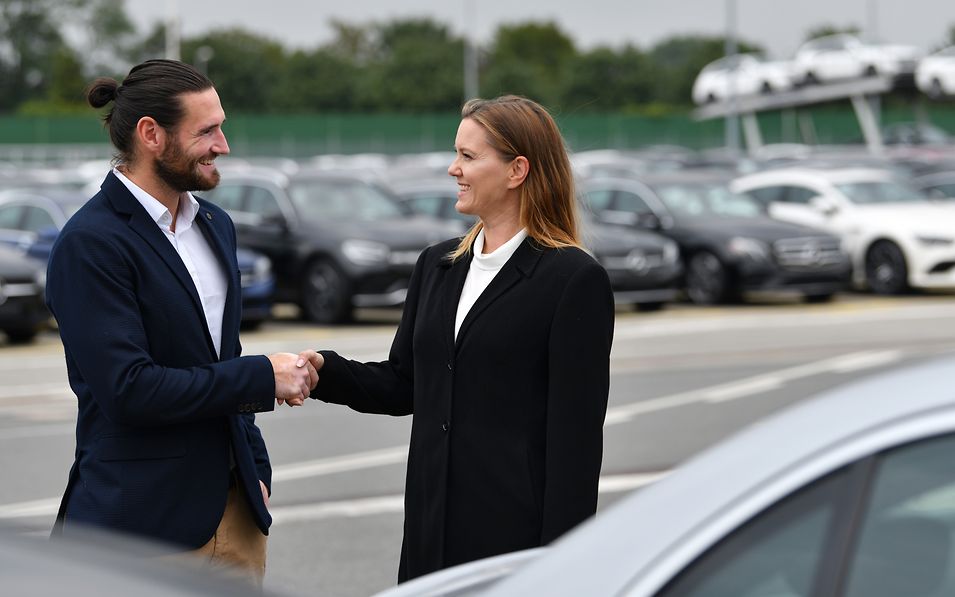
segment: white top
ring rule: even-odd
[[[478,234],[472,248],[473,255],[460,298],[456,314],[454,334],[455,340],[465,318],[477,300],[497,274],[527,236],[527,229],[522,229],[509,240],[494,251],[487,254],[483,254],[485,236],[483,228]]]
[[[214,252],[200,230],[193,224],[199,210],[199,204],[189,192],[181,193],[175,229],[175,233],[171,229],[172,217],[168,209],[158,200],[139,187],[115,168],[113,172],[145,209],[158,226],[179,256],[189,273],[201,302],[206,321],[217,355],[221,355],[221,342],[224,308],[228,287],[226,278]]]

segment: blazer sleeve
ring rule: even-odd
[[[175,368],[159,365],[151,356],[129,262],[122,251],[102,235],[88,229],[75,229],[62,234],[50,259],[47,288],[48,305],[57,321],[61,337],[93,398],[109,419],[118,425],[155,426],[186,422],[239,413],[241,404],[244,413],[274,410],[274,377],[270,363],[265,356],[242,357],[195,367]]]
[[[602,430],[607,408],[610,379],[610,358],[614,321],[614,304],[609,279],[604,269],[594,261],[576,271],[565,288],[554,316],[549,341],[549,373],[546,424],[545,481],[543,496],[542,543],[548,543],[596,512],[597,492],[602,457],[603,439]]]
[[[314,397],[326,402],[345,405],[359,412],[400,416],[413,414],[413,395],[414,363],[413,336],[422,283],[423,272],[430,247],[420,255],[412,274],[401,320],[386,361],[364,363],[346,359],[332,351],[320,351],[325,360]]]

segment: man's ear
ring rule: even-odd
[[[529,163],[526,157],[522,156],[516,156],[509,166],[507,189],[515,189],[521,186],[529,173]]]
[[[167,142],[167,133],[152,117],[144,116],[137,122],[136,133],[139,143],[145,153],[155,155],[161,155]]]

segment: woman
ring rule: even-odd
[[[398,582],[469,560],[546,544],[595,512],[602,451],[602,429],[609,389],[609,362],[615,312],[607,273],[580,247],[572,175],[564,144],[554,121],[541,106],[523,97],[507,96],[491,100],[471,100],[464,106],[455,144],[456,158],[447,171],[460,183],[456,210],[480,218],[467,236],[430,247],[421,254],[412,276],[403,315],[387,361],[361,364],[325,350],[316,398],[364,412],[414,416],[406,482],[404,536]]]

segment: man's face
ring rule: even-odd
[[[180,97],[184,110],[184,115],[176,130],[170,132],[166,146],[161,155],[155,159],[154,165],[157,176],[172,189],[179,192],[210,190],[218,184],[220,177],[214,163],[215,157],[229,153],[229,148],[221,126],[226,118],[215,89],[211,88],[200,92],[184,93]]]

